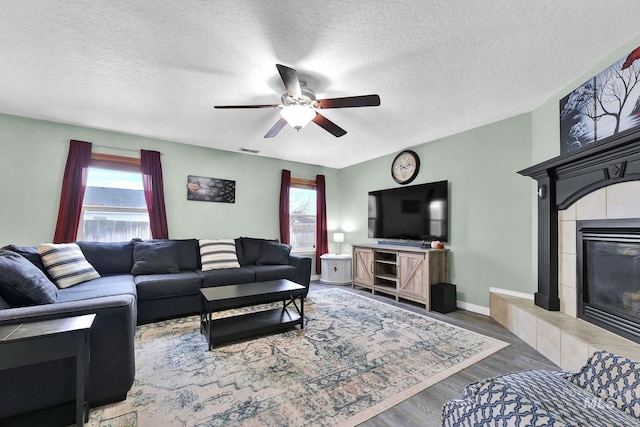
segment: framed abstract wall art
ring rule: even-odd
[[[640,46],[606,69],[580,86],[560,101],[560,136],[561,154],[565,154],[593,143],[627,130],[640,127]]]
[[[235,193],[236,185],[235,181],[213,178],[188,175],[187,191],[187,199],[195,201],[221,202],[226,203],[235,203]]]

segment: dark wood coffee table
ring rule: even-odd
[[[236,285],[229,285],[200,289],[201,299],[200,332],[207,337],[210,350],[220,342],[240,339],[255,335],[284,330],[299,324],[302,330],[304,326],[304,297],[305,287],[285,279],[277,280]],[[215,312],[275,302],[282,301],[284,306],[272,309],[218,319],[213,319],[211,315]],[[299,306],[295,301],[299,299]]]

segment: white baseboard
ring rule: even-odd
[[[490,316],[490,309],[487,307],[482,306],[465,302],[461,301],[457,301],[456,304],[458,308],[473,312],[484,315],[489,316]]]
[[[514,297],[519,298],[525,299],[533,301],[534,299],[534,295],[532,294],[521,292],[511,290],[492,287],[489,288],[490,293],[496,293]]]

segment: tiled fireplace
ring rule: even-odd
[[[617,333],[612,332],[579,318],[578,297],[582,296],[579,290],[577,231],[580,226],[592,221],[615,221],[623,219],[640,219],[640,134],[627,133],[573,154],[552,159],[519,172],[538,181],[538,290],[533,301],[525,297],[495,293],[491,293],[491,316],[545,356],[564,369],[573,369],[582,365],[593,351],[602,349],[640,360],[640,345]],[[640,296],[626,294],[627,302]],[[622,293],[633,294],[640,292],[627,289]]]
[[[577,235],[577,225],[579,221],[597,221],[592,225],[609,223],[615,220],[640,218],[640,181],[632,181],[617,184],[603,188],[587,195],[565,210],[559,211],[558,219],[559,233],[559,285],[560,311],[572,317],[578,317],[578,273],[577,264],[578,260]],[[616,300],[612,305],[618,305]],[[588,226],[589,222],[582,225]],[[634,291],[640,292],[640,288]]]

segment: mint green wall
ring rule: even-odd
[[[536,287],[531,272],[532,247],[531,242],[532,200],[530,179],[518,175],[517,171],[529,166],[531,162],[531,115],[525,114],[466,132],[414,147],[421,160],[420,174],[412,184],[449,180],[450,189],[450,240],[446,245],[451,251],[450,281],[458,286],[458,300],[485,307],[489,306],[489,287],[507,288],[532,293]],[[390,155],[340,170],[342,186],[341,196],[342,222],[346,243],[376,242],[367,238],[367,191],[399,186],[390,177],[390,165],[395,155]]]
[[[154,139],[5,115],[0,115],[0,196],[2,206],[0,213],[0,247],[10,243],[29,245],[51,240],[55,229],[62,179],[70,138],[94,143],[93,151],[126,156],[139,157],[139,149],[157,150],[162,153],[162,160],[169,232],[172,238],[226,238],[243,236],[279,238],[278,210],[281,169],[290,169],[294,177],[312,179],[318,174],[326,175],[327,191],[327,212],[329,228],[335,228],[340,214],[338,171],[334,169],[188,145]],[[186,186],[188,174],[236,180],[236,204],[186,201]]]

